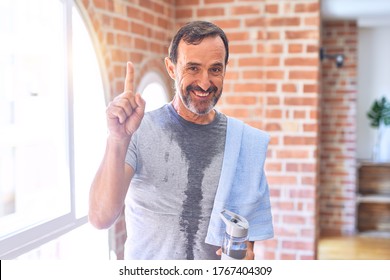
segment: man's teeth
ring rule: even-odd
[[[199,92],[195,92],[194,91],[195,95],[202,97],[208,96],[210,94],[207,92],[203,93]]]

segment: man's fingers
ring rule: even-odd
[[[134,107],[132,104],[132,103],[129,98],[124,97],[114,101],[116,102],[112,105],[119,107],[125,112],[126,116],[130,116],[132,114]]]
[[[107,111],[107,114],[108,118],[113,119],[117,118],[120,124],[122,124],[125,122],[129,115],[123,107],[114,105],[111,105]],[[131,112],[130,113],[131,115]]]
[[[123,124],[129,116],[130,117],[134,113],[138,114],[141,119],[144,113],[145,107],[145,102],[139,92],[135,95],[129,96],[125,93],[115,98],[111,103],[108,108],[107,112],[110,118],[118,118],[119,123]]]
[[[137,108],[143,112],[144,112],[146,104],[145,100],[142,97],[140,93],[137,93],[135,97],[135,101],[137,106]]]
[[[134,67],[132,63],[133,62],[128,61],[127,64],[126,70],[126,74],[125,83],[124,92],[133,92],[134,74]]]

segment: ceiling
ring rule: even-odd
[[[322,17],[325,19],[355,19],[358,21],[358,25],[363,27],[367,26],[390,26],[390,0],[322,0],[321,5]]]

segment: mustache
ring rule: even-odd
[[[217,92],[218,88],[217,87],[213,85],[208,88],[207,90],[203,90],[200,86],[194,85],[190,85],[186,87],[186,90],[189,91],[198,91],[204,93],[208,93]]]

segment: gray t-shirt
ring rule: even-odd
[[[180,117],[170,103],[161,108],[145,115],[140,127],[132,138],[126,157],[126,162],[134,168],[135,172],[126,197],[126,217],[127,239],[125,246],[125,259],[218,259],[216,253],[217,247],[205,243],[205,238],[220,176],[222,165],[226,134],[227,119],[225,115],[218,112],[212,123],[205,125],[200,125],[189,122]]]

